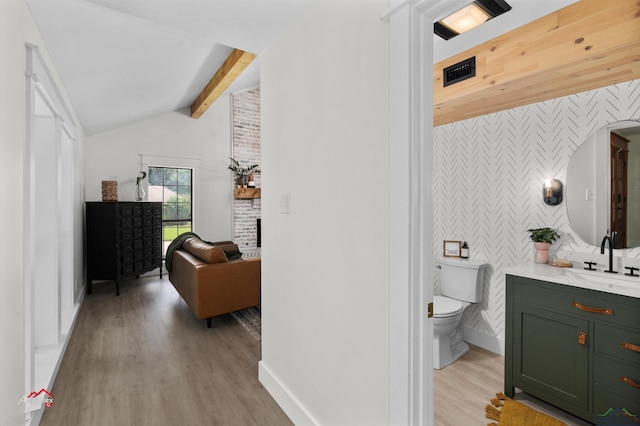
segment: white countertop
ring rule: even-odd
[[[588,271],[581,268],[563,268],[551,266],[547,264],[540,264],[532,262],[528,262],[510,267],[503,270],[505,274],[535,279],[587,289],[599,291],[636,298],[640,298],[640,277],[628,277],[621,273],[613,274],[596,271]]]

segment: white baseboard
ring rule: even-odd
[[[62,361],[72,335],[81,306],[84,300],[84,294],[82,291],[78,302],[72,308],[64,309],[62,314],[63,320],[61,324],[60,337],[58,344],[34,350],[36,368],[34,372],[35,390],[36,392],[41,386],[50,391],[52,390],[56,378]],[[50,409],[43,406],[38,410],[34,411],[29,414],[25,414],[25,426],[32,426],[39,425],[45,409]]]
[[[258,379],[260,382],[271,395],[277,403],[296,426],[302,426],[306,425],[313,426],[319,424],[313,417],[297,399],[281,382],[271,371],[263,361],[259,361]]]
[[[40,422],[43,416],[43,409],[41,409],[36,411],[32,412],[30,416],[26,414],[25,415],[25,426],[32,426],[39,425]]]
[[[504,339],[481,332],[465,325],[463,327],[463,340],[477,346],[500,355],[504,356],[505,352],[505,344]]]

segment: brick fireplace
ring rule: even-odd
[[[233,143],[232,156],[241,163],[254,164],[261,164],[260,112],[260,87],[246,91],[238,92],[232,95],[232,137]],[[260,247],[259,230],[259,220],[261,216],[261,199],[234,199],[234,239],[242,252]],[[254,176],[256,187],[261,187],[260,175],[258,174]]]

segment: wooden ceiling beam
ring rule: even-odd
[[[640,3],[636,0],[617,0],[613,2],[605,2],[601,0],[581,0],[562,9],[487,42],[440,62],[434,66],[434,122],[436,126],[589,90],[640,78]],[[443,68],[472,56],[476,56],[476,77],[443,88]]]
[[[198,119],[231,84],[255,58],[255,54],[237,49],[234,49],[196,99],[191,106],[191,117]]]

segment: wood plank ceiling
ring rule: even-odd
[[[581,0],[573,4],[503,35],[438,63],[434,67],[434,126],[441,125],[512,108],[640,78],[640,0]],[[476,76],[443,88],[443,68],[476,55]]]

